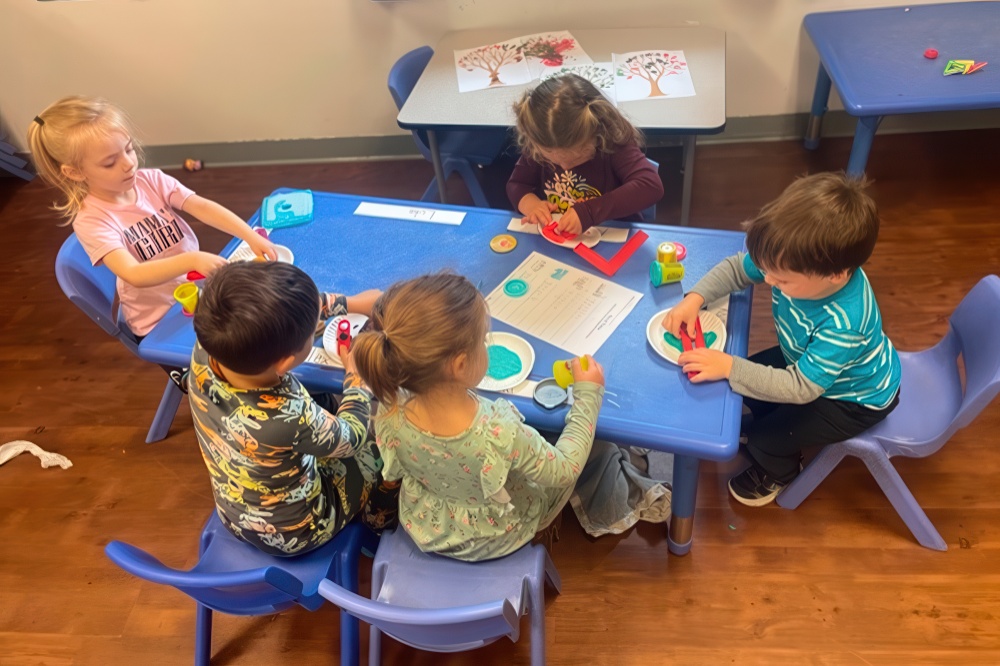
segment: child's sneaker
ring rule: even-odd
[[[755,507],[763,506],[773,501],[780,492],[787,484],[781,483],[770,477],[755,465],[751,466],[738,475],[732,478],[728,483],[730,494],[739,502],[745,505]]]

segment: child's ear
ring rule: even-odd
[[[279,377],[285,375],[291,370],[296,367],[296,355],[292,355],[281,358],[275,365],[275,372]]]
[[[84,175],[77,168],[65,164],[61,164],[60,169],[62,175],[71,180],[78,182],[83,182],[85,179]]]
[[[457,379],[465,376],[469,362],[469,358],[467,353],[461,352],[451,359],[449,363],[450,379]]]
[[[852,273],[848,268],[842,271],[834,274],[828,278],[831,282],[837,285],[841,285],[846,284],[849,280]]]

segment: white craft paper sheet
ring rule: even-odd
[[[533,252],[486,298],[492,317],[575,355],[594,354],[625,319],[642,297],[642,294],[545,256],[537,252]],[[504,291],[504,285],[513,278],[527,282],[528,291],[520,297],[510,297]]]
[[[683,51],[651,50],[612,55],[615,74],[615,96],[618,102],[665,99],[692,96],[696,94]]]
[[[597,63],[564,66],[544,73],[540,77],[542,81],[558,76],[571,73],[579,75],[594,84],[611,103],[617,106],[615,94],[615,76],[612,62],[599,62]]]
[[[557,31],[532,34],[520,37],[521,48],[525,50],[525,57],[532,80],[541,78],[550,72],[565,66],[571,66],[589,64],[593,61],[580,45],[579,41],[575,39],[569,31]],[[548,60],[527,54],[538,42],[548,43],[554,46],[559,45],[559,52]]]
[[[521,50],[521,39],[517,38],[505,42],[477,47],[472,49],[454,51],[455,64],[460,92],[476,91],[493,87],[525,84],[533,79]]]
[[[406,206],[390,204],[382,204],[370,202],[361,202],[353,214],[375,217],[454,225],[460,225],[464,219],[466,213],[459,211],[434,209],[417,206]]]

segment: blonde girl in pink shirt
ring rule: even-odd
[[[137,337],[145,336],[173,304],[172,291],[193,270],[206,276],[227,262],[217,255],[200,251],[196,235],[178,212],[190,214],[206,224],[246,241],[258,256],[276,260],[275,246],[257,234],[239,217],[221,205],[200,196],[158,169],[138,169],[141,153],[132,123],[122,109],[101,98],[74,96],[56,101],[35,118],[28,128],[28,141],[39,176],[64,194],[66,201],[53,207],[72,222],[73,229],[95,267],[103,262],[117,277],[117,286],[123,319]]]

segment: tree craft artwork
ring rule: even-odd
[[[541,59],[542,64],[551,67],[561,66],[564,62],[563,53],[575,47],[575,40],[567,38],[560,39],[556,37],[549,36],[532,39],[523,45],[522,50],[525,56]]]
[[[589,64],[572,67],[564,67],[557,71],[546,75],[540,80],[543,80],[569,73],[577,74],[578,75],[594,84],[597,88],[606,90],[612,88],[614,84],[614,76],[610,70],[605,67],[594,64]]]
[[[622,76],[629,80],[635,77],[646,79],[649,83],[650,89],[649,97],[665,96],[659,86],[660,79],[666,76],[681,74],[686,68],[686,62],[680,60],[676,55],[662,52],[646,52],[629,58],[618,68],[617,75]]]
[[[458,60],[458,66],[472,72],[478,68],[486,71],[490,77],[489,86],[505,85],[499,78],[500,69],[506,65],[520,62],[524,59],[521,51],[515,44],[508,43],[485,46],[468,53]]]

